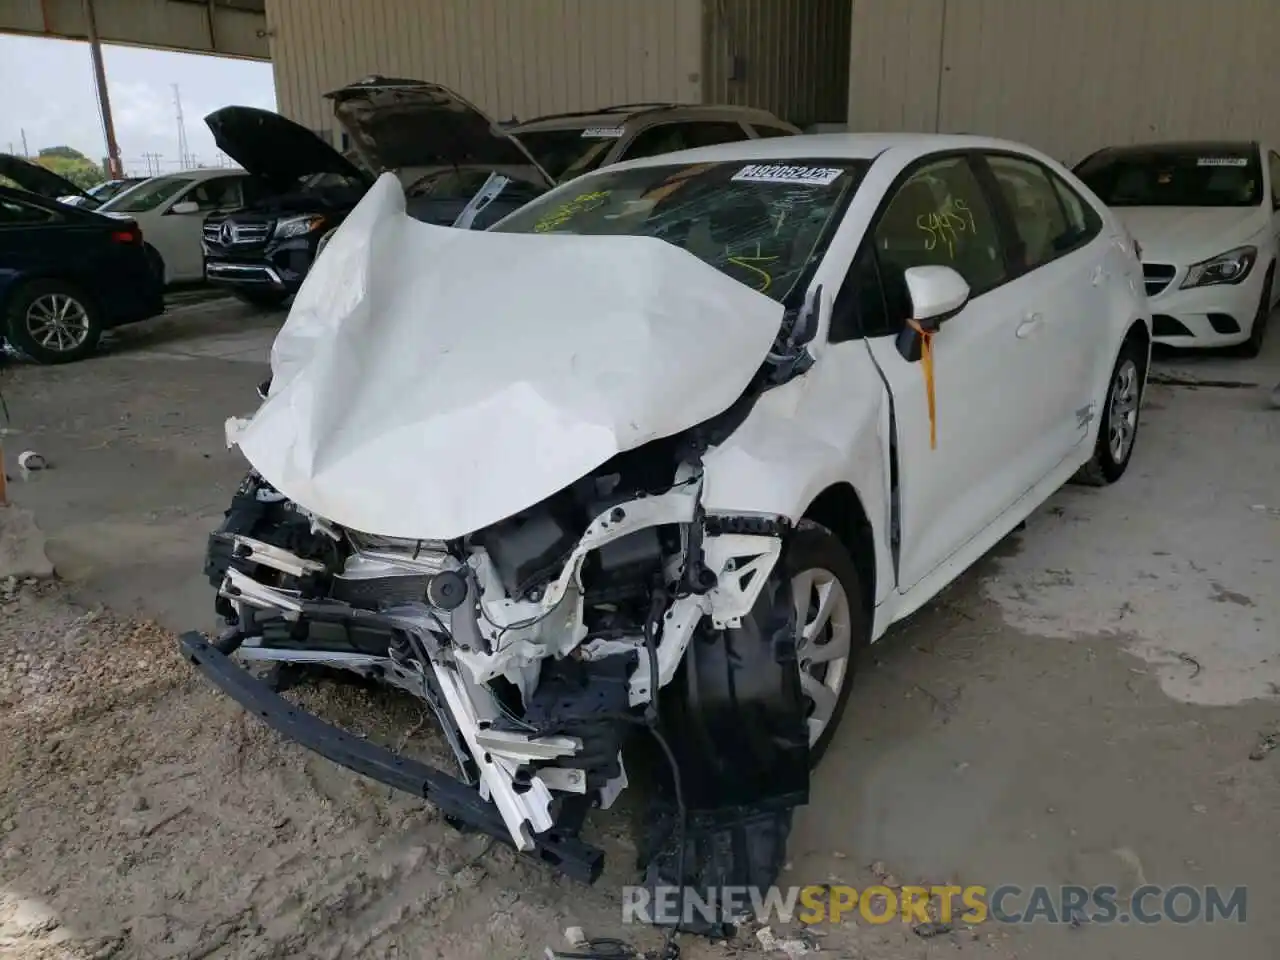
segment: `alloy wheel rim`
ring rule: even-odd
[[[1126,359],[1117,370],[1112,387],[1112,395],[1108,419],[1109,441],[1109,451],[1114,464],[1124,463],[1133,443],[1137,426],[1139,391],[1138,387],[1139,379],[1136,364],[1130,359]]]
[[[847,680],[852,638],[852,622],[849,598],[840,581],[831,571],[821,568],[810,568],[796,575],[791,582],[796,616],[796,647],[801,676],[801,688],[809,704],[807,720],[810,746],[815,744],[830,725],[844,684]]]
[[[59,293],[50,293],[36,298],[28,307],[25,318],[26,329],[34,342],[42,348],[59,352],[74,350],[84,344],[88,338],[90,330],[89,316],[84,306],[72,296]]]

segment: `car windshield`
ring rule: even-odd
[[[543,169],[556,181],[566,181],[596,169],[618,140],[618,128],[575,127],[573,128],[522,132],[515,135]]]
[[[190,178],[180,177],[163,177],[149,180],[118,195],[99,208],[102,212],[136,213],[151,210],[170,199],[193,182]]]
[[[1259,151],[1251,145],[1205,144],[1163,147],[1110,148],[1093,155],[1077,166],[1075,172],[1107,205],[1115,207],[1243,207],[1260,205],[1262,198],[1262,175]]]
[[[733,278],[784,303],[822,258],[842,213],[866,172],[867,161],[790,160],[765,162],[741,161],[652,166],[600,172],[577,184],[564,186],[522,207],[492,227],[496,232],[650,236],[681,247]]]

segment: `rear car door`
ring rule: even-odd
[[[1096,214],[1068,185],[1035,159],[1013,154],[989,153],[983,157],[996,187],[997,201],[1006,208],[1010,235],[1011,288],[1027,305],[1014,333],[1019,342],[1018,368],[1038,422],[1032,441],[1038,480],[1053,470],[1088,434],[1090,423],[1098,414],[1094,372],[1100,367],[1103,352],[1111,349],[1109,285],[1106,244],[1096,242],[1103,224]]]
[[[865,271],[872,270],[883,302],[884,320],[871,327],[897,332],[897,336],[869,336],[866,341],[893,397],[901,515],[899,589],[908,590],[988,526],[1034,483],[1038,468],[1030,456],[1040,424],[1035,371],[1016,332],[1027,309],[1025,293],[1012,287],[1000,216],[979,179],[977,161],[968,153],[937,155],[915,163],[894,185],[861,250],[849,284],[865,289]],[[936,448],[931,441],[931,421],[919,338],[906,325],[912,309],[903,275],[907,267],[943,265],[957,270],[970,285],[971,298],[959,314],[946,322],[933,340],[933,371],[936,401]]]

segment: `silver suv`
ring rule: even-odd
[[[561,182],[613,163],[686,149],[764,137],[797,135],[803,131],[765,110],[739,106],[662,103],[635,103],[605,107],[590,111],[549,115],[507,126],[507,131],[515,135],[551,176]]]

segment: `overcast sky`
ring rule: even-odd
[[[233,103],[276,109],[271,64],[119,46],[104,46],[104,58],[117,140],[128,172],[147,173],[144,153],[161,153],[160,165],[166,170],[176,168],[179,154],[173,83],[179,86],[189,152],[201,163],[213,165],[219,156],[202,118],[212,110]],[[22,152],[22,130],[32,155],[44,147],[67,144],[99,162],[107,153],[96,100],[90,54],[87,43],[0,35],[0,89],[5,96],[0,111],[0,152]]]

